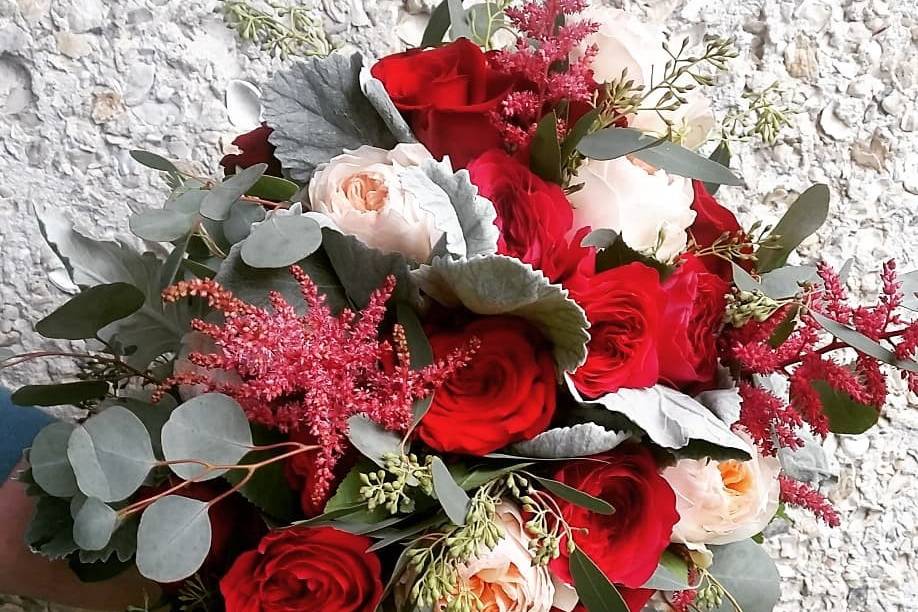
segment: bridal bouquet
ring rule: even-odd
[[[669,35],[618,10],[587,6],[586,0],[493,0],[467,7],[449,0],[435,10],[420,47],[374,61],[339,51],[292,63],[262,84],[262,127],[235,139],[236,150],[222,159],[222,176],[139,150],[133,159],[160,173],[172,191],[162,208],[134,213],[129,226],[150,252],[80,234],[49,207],[36,213],[44,236],[72,279],[72,297],[35,326],[44,338],[86,342],[6,358],[4,368],[35,358],[66,358],[74,364],[71,379],[22,387],[13,397],[19,405],[74,405],[84,410],[77,422],[55,422],[37,435],[21,477],[38,503],[27,541],[35,553],[67,561],[83,580],[103,580],[131,566],[163,587],[163,599],[146,606],[194,610],[395,610],[502,611],[771,610],[779,598],[779,575],[761,546],[764,530],[790,506],[802,507],[834,527],[840,517],[799,466],[798,454],[829,433],[859,434],[879,421],[892,373],[918,391],[918,326],[905,311],[918,309],[918,278],[885,264],[876,303],[852,305],[844,288],[847,269],[801,264],[794,250],[828,217],[829,189],[817,184],[801,193],[777,224],[744,226],[713,197],[719,187],[743,185],[730,168],[730,141],[758,137],[773,142],[788,116],[767,92],[747,94],[748,107],[717,120],[705,95],[735,52],[728,40]]]

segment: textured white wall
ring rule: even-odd
[[[145,148],[198,163],[204,172],[214,172],[222,149],[237,131],[227,119],[222,95],[230,78],[259,82],[274,65],[256,49],[240,44],[221,22],[218,0],[0,0],[0,346],[29,350],[41,344],[30,325],[62,298],[47,278],[58,266],[42,243],[30,209],[34,206],[66,210],[80,229],[101,237],[127,236],[127,214],[163,198],[162,186],[127,156],[130,148]],[[831,185],[834,207],[830,224],[805,247],[808,254],[838,265],[850,256],[858,259],[850,288],[870,297],[878,287],[874,273],[886,258],[896,257],[904,270],[918,268],[918,4],[913,0],[624,0],[625,7],[679,28],[700,28],[737,38],[742,57],[733,62],[733,74],[716,95],[721,109],[736,99],[747,84],[760,88],[777,79],[790,89],[803,112],[776,147],[740,146],[734,163],[748,182],[748,189],[723,189],[721,198],[745,217],[775,221],[792,196],[817,180]],[[832,531],[798,513],[796,527],[778,526],[770,545],[785,581],[783,610],[913,610],[917,599],[918,554],[915,535],[918,516],[918,410],[898,385],[879,427],[864,438],[827,441],[834,477],[824,488],[843,513],[843,528]],[[377,55],[399,47],[396,25],[405,13],[428,9],[433,0],[315,0],[327,13],[327,26],[336,41],[349,41]],[[46,378],[58,371],[46,363],[0,373],[8,386]]]

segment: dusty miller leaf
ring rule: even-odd
[[[363,93],[376,110],[392,134],[399,143],[412,143],[417,142],[410,127],[396,107],[381,81],[372,76],[369,67],[364,66],[360,72],[360,83]]]
[[[562,427],[550,429],[529,440],[515,444],[512,448],[512,452],[525,456],[538,458],[553,459],[568,457],[582,457],[598,454],[613,449],[630,437],[631,433],[608,431],[603,427],[594,423],[582,423],[569,427]]]

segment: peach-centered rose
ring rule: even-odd
[[[524,528],[524,521],[518,508],[504,501],[497,507],[497,519],[503,531],[503,536],[492,550],[483,552],[460,568],[460,577],[482,603],[482,612],[548,612],[554,607],[567,611],[572,610],[578,600],[576,594],[567,589],[556,589],[552,575],[546,566],[537,566],[529,549],[529,537]],[[446,610],[445,602],[440,602],[435,609]]]
[[[421,144],[399,144],[392,151],[366,146],[346,152],[319,166],[309,185],[310,209],[328,216],[342,233],[353,235],[369,246],[385,252],[399,252],[416,261],[427,262],[433,247],[443,234],[437,229],[433,213],[424,209],[416,196],[402,185],[399,171],[434,158]]]
[[[707,544],[722,545],[746,539],[758,533],[770,522],[778,508],[780,489],[779,480],[780,464],[777,458],[758,454],[749,461],[726,460],[722,461],[682,459],[674,466],[664,470],[662,474],[676,494],[677,508],[680,518],[673,531],[673,541],[695,547]],[[742,435],[754,446],[748,436]]]

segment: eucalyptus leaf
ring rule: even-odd
[[[778,449],[778,455],[783,473],[794,480],[812,483],[817,483],[829,477],[837,474],[837,470],[830,468],[827,455],[823,447],[822,442],[805,429],[797,432],[798,436],[804,443],[802,447],[795,449],[785,447]]]
[[[266,211],[262,206],[249,204],[240,200],[235,205],[231,207],[228,218],[223,223],[224,234],[228,241],[234,245],[246,239],[252,231],[253,224],[263,222],[266,218]]]
[[[583,137],[576,148],[586,157],[597,160],[613,160],[659,144],[661,140],[633,128],[608,127]]]
[[[178,168],[169,160],[157,154],[147,151],[134,149],[130,151],[130,156],[139,163],[149,168],[164,172],[169,172],[179,174]]]
[[[891,365],[902,370],[913,372],[918,372],[918,363],[909,359],[901,360],[890,350],[857,331],[822,314],[814,311],[808,312],[813,318],[824,330],[843,342],[855,349],[884,363]]]
[[[607,515],[615,514],[615,508],[607,502],[601,499],[586,493],[559,481],[547,478],[536,476],[532,477],[543,486],[548,491],[554,495],[570,503],[598,514]]]
[[[466,19],[466,14],[464,9],[462,0],[447,0],[448,9],[450,24],[450,31],[451,37],[455,40],[462,37],[471,38],[471,31],[468,23]]]
[[[67,454],[80,490],[88,497],[95,497],[104,502],[114,502],[126,499],[141,486],[156,462],[149,435],[143,423],[130,411],[120,406],[112,406],[90,418],[72,432],[68,445]]]
[[[142,239],[157,242],[171,242],[179,239],[190,233],[197,223],[198,219],[197,214],[188,214],[166,209],[154,209],[132,214],[129,219],[129,227],[132,233]]]
[[[161,441],[161,433],[163,427],[170,417],[177,405],[176,401],[171,395],[167,394],[155,405],[139,399],[123,397],[105,401],[102,405],[106,408],[112,405],[120,405],[132,412],[144,425],[150,437],[155,456],[159,459],[163,457]]]
[[[814,281],[817,277],[817,270],[815,266],[785,266],[762,274],[759,280],[763,293],[772,299],[779,300],[793,297],[802,291],[801,284]]]
[[[722,140],[713,151],[709,157],[710,160],[718,163],[729,169],[731,159],[731,153],[728,141],[726,140]],[[720,187],[720,183],[705,182],[704,186],[706,190],[712,196],[716,194]]]
[[[823,380],[814,380],[811,384],[820,396],[823,412],[829,420],[829,431],[838,434],[861,434],[869,430],[878,422],[880,413],[877,408],[858,402],[845,391],[832,387],[829,383]]]
[[[561,146],[558,139],[557,117],[553,111],[543,117],[539,122],[530,147],[530,167],[535,174],[548,181],[558,184],[562,184],[562,161]]]
[[[366,457],[381,467],[385,467],[384,456],[388,454],[401,454],[401,439],[398,434],[386,430],[362,415],[353,415],[348,420],[348,438],[353,446]]]
[[[618,590],[589,557],[579,548],[575,548],[569,558],[569,566],[574,585],[580,600],[588,612],[628,612],[629,609]]]
[[[619,234],[613,230],[605,228],[601,228],[593,231],[586,235],[581,242],[581,246],[586,247],[593,247],[599,249],[604,249],[611,246],[619,240]]]
[[[165,289],[180,280],[180,273],[183,268],[183,264],[187,248],[192,236],[189,234],[185,239],[178,242],[166,259],[160,272],[160,278],[159,285],[161,289]]]
[[[771,612],[780,598],[780,578],[774,563],[762,547],[751,540],[744,540],[731,544],[709,547],[714,557],[713,565],[708,570],[739,604],[743,612]],[[725,598],[723,604],[715,610],[718,612],[733,612],[733,607]]]
[[[583,423],[568,427],[559,427],[548,430],[527,441],[517,443],[511,448],[514,452],[524,456],[551,459],[588,456],[598,454],[612,449],[631,437],[631,433],[610,431],[594,423]]]
[[[640,588],[674,592],[695,588],[698,585],[692,585],[690,580],[688,563],[683,558],[667,549],[663,553],[656,570],[649,580]]]
[[[684,449],[694,440],[734,451],[746,459],[751,458],[753,450],[747,442],[731,431],[729,427],[708,409],[696,400],[671,388],[660,385],[644,389],[623,389],[593,400],[582,400],[568,376],[568,388],[572,395],[584,405],[600,406],[610,411],[623,415],[643,430],[654,443],[668,449]]]
[[[383,120],[362,91],[359,77],[364,59],[358,54],[347,55],[337,52],[322,58],[312,58],[292,64],[287,68],[276,72],[273,78],[264,88],[262,100],[265,122],[275,130],[268,139],[276,146],[275,155],[294,180],[304,183],[310,179],[317,165],[342,153],[344,149],[355,149],[366,144],[389,150],[395,144],[395,140]]]
[[[731,263],[733,274],[733,281],[737,288],[743,291],[751,292],[762,291],[762,285],[744,269],[735,262]]]
[[[816,184],[809,188],[792,203],[783,217],[771,231],[768,238],[776,239],[778,243],[760,247],[756,252],[757,268],[760,272],[768,272],[784,265],[789,254],[794,250],[808,237],[819,229],[825,221],[829,213],[830,193],[828,187],[823,184]]]
[[[300,186],[296,183],[283,178],[269,175],[262,175],[244,194],[259,198],[276,202],[282,202],[291,201],[299,190]],[[256,205],[252,208],[261,208]]]
[[[470,499],[461,486],[458,485],[440,457],[434,457],[431,464],[431,469],[434,492],[450,521],[456,525],[465,525],[467,516],[471,503]]]
[[[253,226],[250,234],[242,244],[241,255],[244,262],[249,266],[256,268],[284,268],[296,263],[314,253],[322,243],[322,232],[318,223],[311,218],[297,214],[280,214],[276,212],[269,214],[264,221]]]
[[[75,382],[40,385],[27,385],[20,388],[12,394],[11,401],[18,406],[54,406],[72,404],[78,404],[85,401],[101,399],[109,392],[109,384],[104,381],[79,381]]]
[[[127,283],[120,282],[110,284],[98,285],[85,289],[35,325],[36,332],[47,338],[76,340],[95,338],[98,332],[107,325],[131,315],[143,306],[146,297],[139,289]]]
[[[232,206],[256,184],[262,177],[267,169],[267,163],[259,163],[244,169],[226,178],[222,182],[215,185],[209,189],[201,202],[200,209],[200,214],[210,220],[221,221],[226,219]]]
[[[907,309],[918,312],[918,270],[916,270],[899,276],[898,280],[902,283],[901,289],[903,296],[903,301],[902,305]]]
[[[195,397],[176,408],[162,429],[162,445],[164,457],[168,461],[191,459],[215,465],[234,465],[252,449],[253,443],[250,425],[243,410],[235,400],[221,393],[206,393]],[[205,466],[194,463],[172,463],[169,467],[175,474],[186,480],[209,480],[224,474],[226,470],[208,470]]]
[[[717,184],[739,186],[743,184],[742,180],[737,177],[726,167],[675,143],[668,141],[664,141],[654,146],[638,150],[633,153],[635,157],[670,174]]]
[[[560,156],[562,161],[567,161],[577,149],[580,143],[590,131],[598,119],[600,114],[600,109],[592,109],[579,118],[572,129],[569,131],[561,144]]]
[[[94,497],[89,497],[82,505],[74,517],[73,537],[75,542],[81,549],[95,551],[103,549],[109,542],[118,524],[118,516],[115,510],[100,500]]]
[[[560,372],[573,371],[585,361],[589,324],[583,311],[561,286],[552,284],[541,272],[515,258],[502,255],[482,255],[456,261],[448,257],[435,257],[432,262],[416,271],[416,276],[422,289],[438,302],[451,307],[461,305],[473,312],[484,315],[504,314],[521,317],[531,323],[553,344],[555,361]]]
[[[212,535],[207,503],[201,501],[173,495],[169,495],[159,499],[146,509],[141,517],[138,533],[136,564],[141,574],[151,580],[161,583],[173,583],[193,575],[201,566],[209,553]]]
[[[32,443],[28,458],[32,476],[36,484],[50,495],[57,497],[68,498],[76,495],[79,491],[74,474],[67,455],[67,447],[70,436],[74,428],[73,424],[57,421],[46,426],[37,434]]]
[[[440,45],[450,25],[450,19],[449,0],[442,0],[433,10],[423,35],[420,45],[421,48]]]

